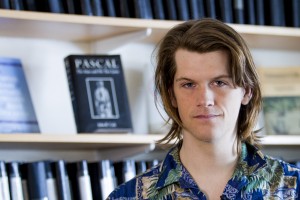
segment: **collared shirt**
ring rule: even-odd
[[[254,200],[263,199],[285,200],[300,199],[300,170],[294,166],[285,162],[262,154],[263,153],[251,145],[243,143],[241,153],[235,170],[231,178],[227,184],[220,199],[250,199]],[[107,199],[112,200],[130,200],[149,199],[162,200],[181,199],[206,200],[207,198],[198,186],[189,173],[180,161],[179,155],[180,145],[176,145],[167,155],[163,162],[142,174],[123,184],[113,191]]]

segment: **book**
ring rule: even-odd
[[[164,0],[163,4],[164,2],[164,5],[165,11],[164,11],[166,15],[166,19],[171,20],[177,20],[177,12],[175,2],[175,0]]]
[[[10,9],[10,0],[0,0],[0,8],[3,9]]]
[[[214,0],[204,0],[204,4],[206,12],[206,17],[216,19],[217,17],[216,1]]]
[[[256,14],[255,5],[255,1],[251,0],[245,0],[244,10],[245,12],[245,18],[246,20],[244,21],[248,24],[250,24],[255,25],[256,23]]]
[[[222,21],[226,23],[233,23],[233,7],[232,0],[217,0],[218,4],[217,10],[218,9],[217,17]]]
[[[260,67],[258,69],[261,80],[263,96],[263,111],[265,130],[266,134],[273,135],[291,135],[300,134],[300,67],[289,67],[267,68]]]
[[[189,10],[188,1],[186,0],[175,0],[175,3],[177,11],[177,18],[178,20],[182,20],[185,21],[190,19],[190,14]]]
[[[65,13],[70,14],[75,14],[75,8],[74,1],[72,0],[63,0],[62,3],[63,8],[65,12]],[[29,1],[31,0],[26,0]]]
[[[21,163],[20,166],[21,179],[22,183],[22,188],[24,200],[29,200],[29,196],[28,183],[28,164],[26,163]]]
[[[284,4],[284,0],[265,0],[265,9],[266,25],[277,26],[286,26],[285,19],[285,13]]]
[[[46,180],[47,189],[48,199],[51,200],[58,200],[58,193],[57,189],[55,173],[55,163],[51,161],[45,161]]]
[[[65,58],[65,63],[71,97],[77,130],[80,133],[123,132],[132,132],[133,128],[132,127],[131,115],[127,93],[125,80],[122,67],[121,59],[120,55],[70,55]]]
[[[115,189],[117,184],[116,180],[114,167],[112,161],[108,160],[99,160],[101,161],[89,163],[88,166],[89,172],[91,179],[92,191],[93,199],[106,199],[109,194]]]
[[[91,0],[92,10],[94,16],[103,16],[104,14],[102,2],[102,0]]]
[[[38,122],[36,117],[35,112],[31,98],[23,68],[20,60],[16,58],[10,58],[0,57],[0,133],[36,133],[40,132]]]
[[[234,14],[233,12],[234,19],[234,23],[241,24],[245,24],[245,7],[249,9],[249,11],[251,7],[252,9],[251,4],[249,7],[249,4],[244,5],[244,0],[233,0],[233,6]],[[250,12],[248,12],[248,16],[251,17],[252,15],[249,16]],[[245,3],[250,1],[250,0],[246,0]],[[253,0],[251,0],[251,1],[253,4]],[[254,10],[253,11],[254,13]]]
[[[91,1],[89,0],[80,0],[81,8],[81,12],[83,15],[87,15],[92,16],[93,14],[91,3]]]
[[[14,200],[23,200],[24,198],[23,194],[22,181],[20,173],[20,163],[14,161],[14,162],[7,163],[8,167],[8,173],[9,179],[10,191],[11,199]]]
[[[71,200],[72,198],[70,183],[68,174],[65,161],[63,160],[57,160],[59,161],[55,161],[55,174],[57,182],[58,199],[63,200]]]
[[[256,14],[255,12],[256,16],[255,15],[256,19],[256,24],[259,25],[264,25],[266,24],[265,19],[265,5],[264,1],[266,0],[255,0],[255,8]]]
[[[104,0],[102,1],[103,5],[104,15],[107,16],[114,17],[118,16],[116,14],[116,10],[114,0]]]
[[[6,164],[5,162],[1,160],[0,163],[0,199],[10,200],[10,196],[9,181],[7,172],[6,168]]]
[[[147,19],[153,19],[153,17],[152,8],[149,0],[133,0],[134,11],[135,15],[136,18]]]
[[[285,5],[286,21],[286,25],[290,27],[300,27],[300,4],[299,0],[286,0],[284,1]]]
[[[188,0],[189,5],[190,17],[192,19],[200,19],[205,17],[205,13],[204,4],[203,0]]]
[[[114,0],[113,4],[115,9],[116,15],[117,17],[130,18],[135,17],[135,6],[133,1],[129,0]]]
[[[47,183],[46,182],[47,178],[46,177],[46,172],[45,163],[42,161],[36,161],[38,162],[33,162],[27,163],[27,167],[28,185],[29,195],[29,199],[48,199]]]
[[[151,5],[153,10],[153,18],[155,19],[159,19],[163,20],[166,19],[165,13],[164,11],[164,7],[163,0],[153,0],[149,2],[153,4]]]
[[[24,10],[24,8],[23,1],[21,0],[10,0],[10,6],[12,10]]]

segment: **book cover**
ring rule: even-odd
[[[104,0],[102,1],[103,5],[104,14],[105,16],[116,17],[117,15],[116,13],[116,9],[115,5],[114,0]]]
[[[20,163],[15,161],[12,162],[8,163],[7,162],[8,169],[9,183],[11,199],[14,200],[22,200],[24,199],[23,192],[21,175],[20,170]]]
[[[222,21],[226,23],[233,23],[233,5],[232,0],[217,0],[218,5],[217,8],[217,18],[218,18]]]
[[[185,21],[190,19],[190,13],[189,9],[188,2],[187,0],[175,0],[175,3],[177,11],[177,19],[180,20],[181,20]]]
[[[175,0],[164,0],[163,4],[164,6],[165,11],[164,9],[164,11],[166,15],[166,19],[171,20],[177,20],[177,18],[178,14],[176,9]]]
[[[286,25],[290,27],[300,27],[300,1],[298,0],[285,0],[284,2],[286,17]]]
[[[273,135],[287,135],[300,134],[300,67],[281,67],[279,68],[259,68],[259,74],[261,79],[263,96],[263,107],[264,125],[266,134]]]
[[[212,18],[216,19],[217,17],[216,1],[217,0],[204,0],[204,4],[206,12],[206,17]]]
[[[72,199],[72,195],[71,190],[70,181],[67,169],[66,162],[63,160],[57,160],[59,161],[55,161],[55,173],[57,185],[58,199],[63,200],[68,200]]]
[[[153,19],[152,6],[149,0],[133,0],[134,14],[135,18],[148,19]]]
[[[256,17],[255,15],[256,19],[256,24],[259,25],[265,25],[266,21],[265,23],[265,5],[264,0],[255,0],[255,5]]]
[[[9,180],[6,168],[6,164],[4,160],[3,162],[1,159],[0,164],[0,199],[5,199],[10,200],[10,193],[9,184]]]
[[[131,116],[127,94],[126,86],[124,77],[120,55],[71,55],[65,58],[65,63],[68,80],[77,129],[79,133],[93,132],[97,133],[104,132],[132,132],[132,125]]]
[[[13,58],[8,58],[0,57],[0,133],[36,133],[40,132],[38,124],[27,83],[21,62],[19,59]]]
[[[102,2],[102,0],[91,0],[92,10],[94,16],[103,16],[104,14]]]
[[[252,3],[252,4],[248,4],[244,5],[244,3],[250,2],[249,0],[244,2],[244,0],[233,0],[234,19],[234,23],[241,24],[245,24],[245,8],[250,9],[248,10],[250,11],[252,7],[251,6],[253,3],[253,7],[254,7],[253,0],[251,0]],[[249,15],[251,13],[249,12],[248,12],[248,17],[252,16],[253,15]],[[254,12],[253,8],[252,10]]]
[[[286,26],[285,19],[285,13],[284,4],[284,0],[265,0],[265,11],[266,23],[267,25],[276,26]]]
[[[10,9],[10,0],[0,0],[0,8],[3,9]]]

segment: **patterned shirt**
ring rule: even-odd
[[[227,184],[220,199],[227,200],[235,199],[256,200],[264,199],[285,200],[300,199],[300,170],[294,166],[285,162],[262,154],[263,153],[251,145],[243,143],[241,153],[235,170],[231,178]],[[129,181],[121,185],[111,193],[107,199],[112,200],[137,200],[144,199],[167,200],[177,199],[196,200],[206,200],[207,198],[198,186],[181,162],[179,156],[180,144],[170,150],[162,163]]]

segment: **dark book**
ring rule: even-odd
[[[115,5],[114,0],[104,0],[102,1],[103,5],[104,15],[107,16],[111,17],[115,17],[117,16],[116,12],[116,8]]]
[[[109,160],[101,160],[101,161],[89,163],[88,166],[89,172],[91,179],[92,191],[93,199],[106,199],[109,194],[115,189],[117,183],[116,182],[114,167],[111,161]]]
[[[81,6],[80,5],[81,9],[81,13],[84,15],[87,15],[92,16],[93,14],[92,8],[91,5],[91,1],[89,0],[80,0]]]
[[[65,12],[64,9],[63,5],[61,1],[62,0],[47,0],[45,1],[35,1],[37,11],[44,12],[59,13],[63,13]]]
[[[10,9],[10,0],[0,0],[0,8],[3,9]]]
[[[72,162],[66,163],[67,170],[70,181],[70,185],[71,189],[72,197],[73,200],[81,200],[83,199],[88,200],[92,200],[93,199],[91,186],[91,182],[88,168],[88,164],[86,160],[81,160],[83,161]]]
[[[200,19],[205,17],[205,13],[204,4],[203,0],[189,0],[189,4],[190,16],[191,19]]]
[[[24,0],[23,2],[24,8],[25,10],[30,11],[37,11],[37,9],[36,5],[35,0]]]
[[[255,1],[251,0],[245,0],[244,5],[245,16],[246,20],[245,21],[246,24],[250,24],[255,25],[256,23],[256,14]]]
[[[8,176],[6,167],[6,163],[4,161],[0,161],[0,198],[4,200],[5,199],[10,199],[10,195],[9,186]]]
[[[175,0],[175,2],[177,13],[177,19],[180,20],[186,21],[190,19],[190,15],[188,1],[186,0]]]
[[[29,198],[32,199],[48,199],[47,183],[45,182],[47,181],[46,176],[46,172],[45,163],[42,161],[37,161],[39,162],[34,162],[28,163],[27,168],[28,180]]]
[[[217,18],[226,23],[233,23],[233,7],[232,0],[217,0],[218,4],[217,5]]]
[[[104,16],[103,6],[102,4],[102,0],[91,0],[92,10],[94,16]]]
[[[265,0],[266,4],[265,5],[265,11],[266,25],[277,26],[286,26],[285,19],[285,15],[284,0]]]
[[[163,20],[166,19],[165,13],[164,11],[164,7],[163,0],[153,0],[149,2],[152,3],[153,16],[154,19],[159,19]]]
[[[114,4],[116,15],[117,17],[128,18],[134,18],[136,16],[135,9],[135,5],[134,0],[114,0]]]
[[[204,13],[206,13],[206,17],[216,19],[217,17],[217,11],[216,4],[216,0],[204,0],[204,4],[206,12]]]
[[[58,199],[58,194],[56,182],[55,171],[55,163],[51,161],[45,161],[46,180],[47,186],[47,191],[49,200],[53,199],[54,200]]]
[[[24,199],[23,194],[22,183],[20,167],[19,168],[20,164],[21,163],[13,161],[15,162],[13,162],[7,163],[8,169],[9,183],[11,199],[14,200],[16,199],[17,200],[21,199],[22,200]]]
[[[300,27],[300,1],[298,0],[286,0],[284,1],[285,5],[286,21],[286,25],[290,27]]]
[[[59,160],[55,162],[55,172],[57,183],[58,196],[60,200],[70,200],[72,196],[71,194],[69,177],[68,174],[66,167],[66,164],[64,160]]]
[[[259,25],[265,25],[266,21],[265,23],[265,0],[254,0],[255,2],[256,20],[256,24]]]
[[[74,1],[72,0],[63,0],[62,3],[64,10],[66,14],[75,14],[75,8]]]
[[[113,163],[115,171],[115,173],[117,180],[117,185],[119,185],[127,181],[128,181],[136,176],[135,160],[125,160],[124,161],[120,161]]]
[[[22,188],[24,200],[29,200],[29,196],[28,183],[28,163],[21,163],[19,167],[20,167],[21,178],[22,184]]]
[[[10,0],[10,6],[12,10],[24,10],[24,8],[23,1],[21,0]]]
[[[177,12],[175,2],[175,0],[164,0],[164,5],[166,17],[166,19],[171,20],[177,20]]]
[[[65,58],[65,63],[68,80],[77,129],[78,133],[89,133],[112,132],[132,132],[132,125],[131,116],[127,94],[126,85],[124,77],[120,55],[71,55]]]
[[[23,68],[20,60],[15,58],[8,58],[0,57],[0,122],[0,133],[37,133],[40,131],[31,98]]]
[[[141,161],[137,161],[135,162],[136,174],[138,175],[144,173],[147,169],[147,162],[142,160]]]
[[[234,23],[241,24],[245,24],[245,8],[249,8],[247,4],[245,7],[244,1],[244,0],[233,0],[234,22]],[[249,1],[250,0],[246,0],[245,1]],[[250,1],[253,2],[253,0]],[[253,5],[254,7],[254,4]]]
[[[133,0],[134,12],[135,19],[136,18],[147,19],[153,19],[153,17],[152,8],[149,0]]]

